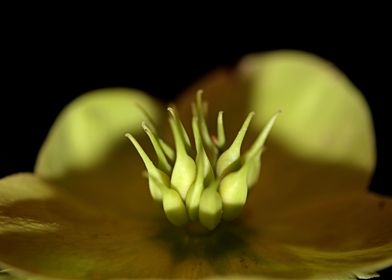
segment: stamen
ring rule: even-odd
[[[252,157],[248,159],[249,165],[248,173],[247,178],[247,183],[248,189],[250,189],[256,184],[258,180],[260,175],[261,161],[261,156],[265,149],[263,148],[265,147],[261,147],[259,151]]]
[[[253,156],[258,152],[260,151],[266,140],[266,139],[270,132],[277,118],[282,111],[280,110],[274,114],[263,129],[249,150],[245,153],[244,157],[245,161],[249,158]]]
[[[206,110],[206,105],[203,106],[202,97],[203,91],[199,90],[196,95],[196,103],[194,111],[196,111],[196,115],[198,119],[201,135],[205,146],[208,150],[211,155],[211,157],[214,164],[218,154],[218,150],[216,146],[214,145],[209,132],[205,117],[206,113],[205,108]]]
[[[224,152],[222,154],[218,159],[216,164],[216,168],[217,176],[220,177],[229,172],[236,169],[240,163],[239,158],[240,160],[240,152],[242,143],[247,130],[252,119],[254,115],[254,111],[248,114],[248,115],[237,135],[231,146]]]
[[[195,140],[195,144],[197,151],[196,159],[196,163],[197,169],[196,178],[194,182],[189,189],[187,195],[186,200],[186,204],[189,216],[191,221],[197,220],[198,216],[199,209],[199,205],[201,194],[204,188],[204,183],[209,181],[213,179],[212,169],[209,162],[208,158],[204,150],[197,122],[197,117],[194,116],[192,120],[192,126]]]
[[[261,156],[265,149],[264,146],[265,141],[271,130],[275,122],[281,111],[279,111],[273,115],[261,132],[258,136],[256,140],[248,151],[244,154],[242,161],[245,162],[249,162],[249,169],[247,179],[247,185],[250,190],[257,182],[260,176]]]
[[[176,158],[171,177],[171,183],[173,186],[173,188],[177,190],[181,196],[185,201],[188,190],[193,182],[195,178],[196,172],[196,165],[194,161],[187,153],[186,149],[186,145],[182,136],[182,130],[178,120],[176,120],[176,115],[173,109],[169,107],[168,110],[171,114],[171,118],[169,118],[170,127],[171,127],[173,135],[175,141],[176,151]]]
[[[192,150],[190,139],[175,107],[168,107],[169,121],[175,144],[175,150],[157,135],[157,130],[154,126],[152,120],[150,125],[143,121],[142,126],[149,138],[157,156],[158,160],[156,166],[147,155],[144,150],[131,134],[125,134],[135,147],[148,171],[142,174],[148,179],[150,192],[154,200],[162,203],[163,209],[168,220],[176,226],[185,226],[190,220],[210,230],[215,229],[222,219],[229,221],[239,216],[246,202],[249,190],[257,183],[260,174],[261,156],[264,150],[264,144],[279,113],[274,114],[247,152],[241,157],[241,148],[244,138],[254,114],[253,112],[248,115],[230,146],[225,151],[226,139],[223,118],[223,111],[219,112],[217,118],[217,136],[210,136],[206,121],[207,105],[202,99],[202,91],[197,91],[196,102],[192,104],[192,131],[194,136],[195,150]],[[140,107],[144,114],[149,118],[149,114]]]
[[[150,128],[151,129],[153,133],[157,133],[156,126],[156,124],[153,118],[142,105],[137,102],[135,102],[136,107],[139,109],[146,118],[150,124],[151,125]]]
[[[222,218],[228,221],[232,220],[238,216],[241,212],[245,204],[247,197],[248,189],[247,180],[250,164],[250,162],[247,162],[238,170],[234,172],[230,173],[223,178],[220,185],[219,190],[222,199],[223,209],[223,213]]]
[[[188,218],[185,206],[179,194],[174,190],[169,188],[154,177],[151,177],[152,181],[159,187],[162,194],[162,202],[164,211],[169,221],[173,224],[177,226],[183,226],[188,223]]]
[[[163,139],[159,138],[158,140],[165,154],[172,164],[175,160],[175,152]]]
[[[145,122],[142,122],[142,126],[149,138],[157,155],[158,161],[158,165],[157,163],[158,168],[162,170],[168,174],[170,174],[172,170],[172,168],[168,161],[164,152],[158,140],[156,135],[153,133]]]
[[[170,180],[168,176],[164,172],[160,170],[156,167],[140,145],[137,141],[131,134],[127,133],[125,136],[130,140],[138,152],[144,163],[149,175],[149,184],[150,192],[154,200],[158,201],[159,203],[162,199],[162,194],[159,187],[157,186],[151,178],[152,177],[156,178],[156,180],[164,185],[168,185],[170,184]]]
[[[203,158],[204,164],[203,162],[204,168],[204,174],[203,172],[204,178],[204,183],[209,184],[214,178],[214,172],[208,157],[204,148],[201,136],[198,124],[198,121],[196,116],[195,115],[192,119],[192,127],[194,135],[195,143],[197,153],[196,160],[199,156]]]
[[[209,230],[213,230],[219,223],[221,219],[222,213],[222,200],[217,190],[219,185],[219,181],[215,180],[211,185],[204,190],[202,194],[200,199],[199,212],[199,219],[202,225],[209,229]]]
[[[190,220],[193,221],[197,220],[198,216],[199,205],[201,194],[204,188],[204,160],[202,156],[198,156],[196,160],[197,169],[196,178],[194,182],[189,189],[186,198],[186,204]]]
[[[218,115],[217,122],[217,143],[216,143],[219,149],[222,150],[225,144],[226,138],[225,139],[225,134],[223,120],[223,111],[220,111]]]
[[[179,127],[181,137],[185,144],[186,150],[189,152],[191,148],[190,138],[189,137],[186,131],[184,126],[179,117],[179,115],[175,107],[173,105],[172,107],[168,107],[167,109],[170,113],[175,121],[177,126]]]

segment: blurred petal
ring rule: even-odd
[[[36,173],[46,178],[51,179],[63,178],[71,172],[88,169],[95,166],[103,161],[107,155],[123,142],[126,142],[124,136],[125,132],[138,133],[142,131],[141,122],[147,119],[141,107],[155,120],[158,120],[161,113],[160,108],[155,102],[144,93],[135,90],[116,88],[93,91],[78,98],[66,107],[60,115],[51,129],[45,142],[39,153],[35,169]]]
[[[226,69],[218,69],[204,77],[189,88],[182,94],[178,98],[175,103],[184,121],[184,125],[191,130],[190,126],[192,117],[191,104],[196,99],[196,93],[199,89],[203,89],[203,99],[208,103],[208,115],[206,119],[211,133],[216,135],[216,120],[219,111],[224,111],[223,117],[225,125],[225,131],[228,144],[233,140],[247,115],[250,111],[248,101],[248,95],[244,84],[237,72]]]
[[[335,67],[331,63],[309,54],[293,51],[281,51],[263,55],[249,56],[242,61],[239,68],[241,73],[249,83],[250,97],[249,101],[250,109],[257,112],[258,116],[255,120],[255,125],[261,128],[271,115],[279,109],[283,110],[282,116],[277,123],[272,137],[277,139],[281,144],[299,156],[314,160],[346,165],[362,169],[367,172],[372,172],[375,164],[375,142],[371,116],[365,100],[357,88]]]
[[[201,88],[205,90],[205,98],[209,105],[209,124],[212,128],[219,110],[225,111],[224,116],[229,139],[233,139],[234,133],[241,126],[240,122],[248,112],[255,111],[256,115],[244,145],[244,150],[248,147],[265,125],[270,117],[281,108],[283,112],[276,123],[266,144],[267,148],[262,160],[262,172],[259,184],[252,189],[258,193],[257,198],[269,201],[271,205],[283,205],[288,202],[341,191],[364,190],[368,187],[375,163],[375,142],[370,112],[361,94],[338,69],[324,60],[312,55],[295,51],[278,51],[259,55],[249,56],[242,61],[236,70],[218,70],[207,76],[186,91],[178,100],[178,107],[184,118],[190,118],[188,109],[197,89]]]
[[[150,143],[141,126],[142,121],[148,121],[150,117],[158,126],[161,121],[161,116],[163,111],[158,103],[143,93],[135,90],[116,88],[99,90],[88,93],[78,98],[66,107],[57,119],[50,131],[39,153],[34,172],[39,176],[56,183],[77,197],[95,205],[110,210],[127,215],[131,212],[148,211],[155,206],[148,207],[152,202],[148,195],[148,186],[146,180],[142,178],[143,164],[136,151],[124,136],[128,132],[133,134],[145,144],[146,151],[153,153]]]

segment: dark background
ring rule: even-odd
[[[93,30],[89,28],[80,29],[77,35],[66,28],[42,31],[39,27],[26,25],[17,32],[10,32],[9,37],[3,41],[1,85],[0,129],[0,177],[20,171],[32,171],[37,153],[53,121],[63,107],[74,98],[87,91],[99,88],[113,86],[122,86],[140,89],[167,101],[171,100],[189,85],[208,72],[220,66],[232,66],[244,55],[248,53],[280,49],[297,49],[315,53],[335,63],[365,95],[373,115],[377,141],[378,162],[376,172],[370,187],[374,191],[392,196],[392,191],[389,167],[389,115],[390,71],[387,67],[391,60],[386,33],[382,30],[369,28],[366,24],[357,28],[355,24],[344,28],[338,27],[339,36],[335,33],[337,29],[314,29],[310,24],[303,28],[294,28],[284,33],[270,30],[270,25],[263,25],[257,29],[220,22],[213,26],[206,26],[202,29],[183,29],[173,33],[171,27],[153,28],[141,27],[145,24],[141,21],[132,23],[133,28],[120,32],[113,30],[104,30],[105,26]],[[387,279],[387,272],[383,272],[383,279]]]

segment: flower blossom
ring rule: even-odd
[[[220,69],[208,75],[185,92],[174,103],[177,109],[171,116],[180,115],[185,132],[198,131],[192,125],[191,104],[199,87],[204,90],[203,98],[208,104],[208,113],[199,108],[199,115],[206,114],[205,122],[212,135],[217,129],[216,146],[232,143],[250,111],[252,120],[241,143],[241,152],[250,149],[273,115],[279,110],[283,112],[276,121],[266,141],[261,160],[254,164],[259,172],[240,207],[232,213],[223,200],[218,223],[212,215],[201,221],[200,202],[193,204],[186,199],[189,189],[197,176],[197,168],[185,191],[180,171],[168,186],[185,208],[182,216],[170,216],[160,197],[149,188],[150,172],[144,177],[145,166],[137,151],[124,136],[127,132],[134,144],[138,143],[159,169],[171,175],[174,165],[155,161],[154,154],[159,152],[151,143],[151,135],[144,130],[155,133],[170,143],[170,129],[164,104],[137,90],[117,88],[97,90],[79,97],[65,108],[53,125],[38,155],[34,172],[13,174],[0,180],[0,266],[13,277],[24,279],[94,279],[169,278],[340,279],[366,278],[375,275],[376,271],[392,265],[392,199],[367,191],[375,166],[375,140],[370,112],[360,92],[332,64],[312,55],[291,50],[246,56],[234,70]],[[228,176],[241,168],[232,169],[213,167],[214,178]],[[219,130],[220,111],[224,112],[225,143]],[[176,146],[183,129],[177,124],[172,125]],[[171,160],[169,147],[164,159],[175,161],[179,153],[177,148]],[[214,193],[227,198],[226,192],[218,187]],[[200,219],[201,226],[191,221]]]

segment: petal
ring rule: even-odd
[[[342,272],[370,273],[392,265],[392,199],[376,195],[356,192],[329,196],[290,208],[285,212],[276,213],[272,212],[264,213],[257,212],[260,209],[248,209],[243,221],[250,228],[254,229],[254,233],[251,238],[255,254],[262,255],[265,251],[261,244],[268,243],[272,244],[276,243],[285,246],[297,258],[301,259],[304,271],[309,270],[313,273]]]
[[[365,249],[388,245],[392,247],[392,199],[383,196],[358,192],[350,192],[330,195],[305,203],[298,204],[283,212],[283,211],[272,213],[259,213],[257,209],[248,208],[243,220],[255,227],[261,227],[265,234],[271,234],[273,238],[281,241],[287,243],[326,250],[342,250],[344,251]]]
[[[56,183],[78,198],[100,207],[127,215],[131,212],[141,211],[153,202],[148,197],[148,186],[146,180],[141,177],[144,167],[142,162],[136,151],[125,137],[125,133],[132,133],[143,143],[147,143],[145,150],[153,155],[153,150],[141,126],[142,121],[148,121],[150,117],[158,126],[163,112],[161,105],[143,93],[135,90],[117,88],[99,90],[88,93],[78,98],[66,107],[54,123],[39,153],[34,172],[39,176]],[[132,197],[138,199],[130,203]]]
[[[155,120],[160,120],[161,109],[153,100],[143,93],[135,90],[116,88],[109,88],[88,93],[78,98],[66,107],[57,119],[50,131],[39,153],[35,168],[35,172],[41,176],[50,179],[64,178],[71,172],[89,169],[100,163],[118,146],[126,141],[124,137],[125,132],[136,133],[142,133],[141,122],[146,119],[143,109]]]
[[[256,55],[247,57],[241,62],[240,71],[249,81],[251,98],[250,99],[251,108],[260,113],[259,118],[255,121],[257,126],[262,126],[275,111],[282,109],[284,114],[275,128],[274,136],[286,147],[303,157],[362,168],[367,171],[372,171],[375,163],[375,143],[371,117],[365,100],[357,88],[333,65],[315,56],[295,51],[283,51],[262,55]]]
[[[156,273],[161,269],[165,272],[169,260],[166,251],[150,242],[150,232],[154,231],[154,227],[145,222],[142,216],[129,216],[127,220],[118,219],[102,211],[94,210],[81,204],[70,196],[62,192],[60,188],[50,185],[30,174],[19,174],[2,179],[0,185],[0,264],[10,267],[10,272],[21,270],[33,274],[58,278],[64,278],[105,279],[113,277],[135,277],[150,273],[150,265],[156,263],[162,265],[152,272]],[[155,219],[150,217],[150,223]]]
[[[316,207],[328,210],[329,204],[316,205],[298,210],[295,221],[290,222],[291,216],[276,216],[280,221],[275,223],[263,221],[265,228],[252,228],[250,219],[241,223],[222,224],[216,231],[206,234],[191,234],[183,229],[175,228],[161,217],[146,219],[136,215],[129,216],[128,219],[117,218],[108,213],[83,205],[57,187],[53,186],[30,174],[21,174],[8,177],[0,181],[0,263],[7,268],[9,272],[27,276],[43,276],[56,278],[81,279],[168,278],[193,278],[232,275],[241,277],[250,276],[266,279],[270,277],[287,278],[314,277],[319,280],[323,276],[351,276],[355,273],[366,273],[382,267],[390,262],[385,256],[391,256],[391,226],[385,218],[392,213],[392,201],[384,201],[380,207],[380,198],[363,199],[356,212],[367,225],[363,229],[365,233],[371,233],[368,227],[373,227],[374,233],[365,238],[359,236],[347,245],[342,245],[334,249],[323,242],[309,246],[311,242],[297,234],[301,229],[294,226],[297,221],[306,230],[319,229],[320,225],[315,222],[303,222],[301,214]],[[353,216],[343,215],[339,225],[343,233],[353,230],[347,221]],[[349,213],[350,204],[340,204],[345,199],[336,199],[335,206],[344,213]],[[287,239],[287,235],[279,235],[281,222],[287,222],[286,230],[296,235],[291,239]],[[332,233],[330,219],[325,219],[327,233]],[[311,240],[319,240],[310,232],[304,232]],[[364,241],[367,246],[356,246]],[[328,217],[328,211],[322,212]],[[372,218],[378,219],[379,224]]]
[[[319,162],[331,165],[347,166],[348,168],[361,170],[368,179],[372,173],[375,165],[375,142],[371,116],[366,103],[359,91],[338,69],[328,62],[313,55],[296,51],[278,51],[259,55],[252,55],[243,59],[235,71],[219,70],[206,77],[188,90],[185,95],[178,100],[180,112],[188,118],[187,110],[197,88],[203,88],[205,92],[205,98],[209,104],[210,111],[209,120],[212,128],[219,110],[225,110],[225,122],[229,137],[233,139],[233,132],[240,126],[240,122],[247,113],[251,111],[256,112],[252,127],[254,133],[258,133],[276,111],[282,110],[283,114],[279,118],[274,127],[267,143],[267,148],[271,142],[283,148],[290,156],[304,161]],[[367,187],[368,180],[363,181],[357,188],[363,188]],[[249,135],[246,140],[253,139]]]
[[[296,261],[303,262],[302,268],[305,276],[307,270],[312,271],[312,257],[320,262],[314,266],[315,271],[331,275],[341,269],[352,276],[352,271],[359,274],[376,270],[391,264],[390,215],[390,210],[385,210],[387,214],[378,215],[375,200],[365,198],[363,204],[369,211],[366,221],[381,222],[378,226],[357,236],[358,226],[366,227],[366,222],[358,224],[352,221],[352,227],[347,229],[347,234],[335,240],[335,244],[320,242],[318,248],[313,252],[318,233],[325,240],[326,236],[318,231],[308,243],[289,238],[303,236],[307,238],[314,228],[296,227],[294,223],[290,224],[295,231],[291,232],[284,226],[285,220],[281,220],[271,232],[271,236],[280,236],[281,240],[274,241],[265,233],[269,224],[278,215],[290,217],[290,213],[296,209],[306,209],[317,216],[317,210],[310,207],[319,204],[342,209],[342,205],[353,203],[357,198],[359,204],[373,172],[375,160],[374,134],[369,110],[362,96],[343,74],[326,61],[306,53],[281,51],[258,56],[251,56],[243,61],[237,71],[217,70],[200,81],[179,98],[178,105],[182,115],[189,119],[187,109],[198,88],[204,89],[210,110],[209,125],[214,126],[215,116],[220,109],[225,111],[225,122],[230,134],[240,126],[240,121],[246,113],[252,110],[256,112],[256,124],[254,133],[261,130],[271,115],[281,108],[283,113],[272,132],[262,164],[262,174],[258,185],[253,188],[242,219],[254,232],[253,248],[256,256],[264,256],[269,262],[269,246],[275,247],[277,257],[285,259],[288,250],[292,250],[293,256],[287,258],[293,262],[293,267],[283,266],[281,272],[295,270]],[[348,193],[355,194],[338,205],[334,198]],[[340,246],[351,239],[357,240],[357,248],[346,248]],[[380,245],[367,243],[366,238],[380,237]],[[322,223],[327,206],[313,225]],[[334,228],[334,221],[330,218],[327,222],[329,227]],[[307,219],[300,216],[299,220],[306,224]],[[349,225],[351,221],[347,218],[342,220]],[[390,200],[385,198],[385,205],[390,205]],[[316,268],[324,263],[325,268]],[[284,245],[291,240],[293,244]],[[349,215],[351,209],[345,209]],[[384,231],[383,235],[383,225],[388,229]],[[337,219],[337,226],[341,225]]]
[[[247,203],[248,207],[261,209],[259,211],[272,211],[285,212],[298,205],[314,201],[322,200],[329,195],[350,192],[364,192],[370,181],[369,174],[363,170],[342,164],[333,164],[328,162],[311,160],[299,157],[292,153],[286,148],[272,139],[267,144],[266,152],[263,154],[259,181],[252,189]]]

